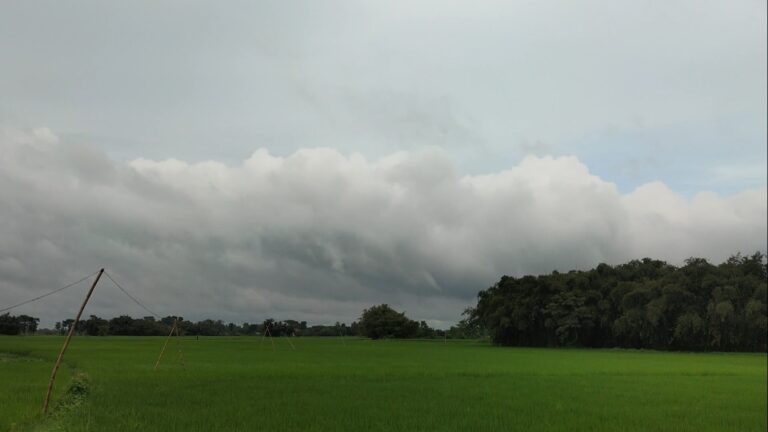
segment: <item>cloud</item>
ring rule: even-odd
[[[733,253],[766,250],[766,189],[748,190],[728,197],[705,191],[687,199],[659,182],[648,183],[625,195],[618,192],[615,185],[594,175],[576,157],[528,157],[505,170],[481,175],[462,175],[446,151],[431,147],[369,159],[359,154],[344,154],[331,148],[304,148],[286,156],[276,156],[261,148],[236,165],[210,161],[191,163],[176,159],[115,161],[98,148],[59,140],[53,132],[45,128],[30,131],[4,130],[0,132],[0,284],[3,288],[3,303],[12,303],[63,285],[103,266],[129,289],[161,314],[178,314],[197,319],[208,317],[254,322],[268,317],[305,319],[315,323],[355,319],[363,308],[384,301],[407,311],[410,316],[440,324],[455,322],[461,310],[472,303],[477,291],[494,283],[503,273],[516,275],[591,267],[600,262],[617,263],[647,255],[677,263],[690,256],[703,256],[717,262]],[[121,313],[144,313],[106,282],[95,296],[89,312],[109,316]],[[64,295],[54,302],[37,302],[24,311],[55,321],[72,315],[80,295]]]
[[[254,141],[282,156],[306,147],[329,146],[348,154],[358,151],[372,161],[399,150],[415,150],[429,144],[444,147],[462,172],[477,174],[505,169],[527,153],[576,155],[598,174],[617,183],[624,193],[649,180],[661,178],[679,193],[713,188],[723,194],[764,184],[744,183],[747,179],[711,183],[711,167],[766,160],[766,1],[704,1],[646,2],[593,0],[579,1],[420,1],[418,5],[397,2],[299,1],[164,3],[138,0],[94,6],[91,1],[50,1],[42,8],[32,2],[3,2],[0,20],[0,118],[22,126],[51,125],[63,139],[74,135],[123,159],[176,157],[188,161],[217,160],[233,165],[252,152]],[[664,160],[647,163],[662,153]]]

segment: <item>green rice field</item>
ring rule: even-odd
[[[164,341],[162,337],[74,337],[57,382],[50,415],[41,416],[41,406],[53,364],[64,337],[0,337],[0,430],[21,431],[548,431],[766,431],[766,354],[672,353],[649,351],[503,348],[476,341],[378,341],[348,338],[299,338],[285,339],[264,340],[258,337],[187,337],[171,342],[157,371],[152,370]]]

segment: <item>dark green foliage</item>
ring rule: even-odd
[[[308,327],[306,326],[306,322],[302,322],[303,326],[297,334],[304,336],[324,336],[328,337],[345,336],[359,336],[359,326],[357,322],[353,322],[349,325],[337,322],[333,325],[315,325]]]
[[[103,336],[108,334],[109,330],[109,322],[94,315],[91,315],[88,320],[85,321],[84,326],[86,334],[92,336]]]
[[[435,333],[437,337],[444,337],[450,339],[479,339],[487,336],[486,330],[475,314],[475,309],[470,307],[464,310],[462,314],[465,318],[459,321],[457,325],[450,327],[449,331],[436,330]]]
[[[9,315],[8,312],[4,314],[0,315],[0,334],[9,335],[16,335],[21,333],[21,326],[19,322],[17,317]]]
[[[39,319],[24,314],[17,316],[10,315],[8,312],[4,314],[0,315],[0,334],[8,335],[29,334],[34,334],[37,330]]]
[[[470,310],[470,320],[487,329],[496,344],[520,346],[563,346],[644,348],[682,350],[765,351],[768,334],[767,306],[768,280],[764,254],[756,253],[750,256],[735,255],[717,267],[700,258],[690,258],[679,268],[653,259],[636,260],[614,267],[602,263],[592,270],[517,278],[505,276],[494,286],[479,293],[477,308]]]
[[[418,322],[409,319],[402,313],[396,311],[386,304],[382,304],[364,310],[360,320],[361,334],[372,339],[391,338],[411,338],[416,337],[420,330],[425,331]],[[427,328],[426,323],[422,325]]]
[[[135,321],[132,317],[125,315],[116,317],[109,320],[109,333],[115,335],[132,335],[138,326],[134,326],[134,321]]]

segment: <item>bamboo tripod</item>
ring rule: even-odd
[[[269,329],[269,326],[266,326],[260,345],[263,346],[264,339],[268,336],[272,346],[272,349],[275,350],[275,346],[274,339]],[[294,345],[290,340],[290,337],[286,337],[286,339],[288,343],[294,351],[296,349]],[[295,331],[293,334],[295,335]]]
[[[181,345],[180,336],[178,328],[178,318],[175,318],[172,325],[171,329],[164,343],[160,353],[156,362],[153,369],[156,371],[167,347],[171,337],[172,337],[175,332],[177,339],[178,359],[183,368],[185,365],[183,357],[183,353],[181,349]]]
[[[265,332],[264,332],[260,345],[263,346],[264,339],[268,336],[267,335],[269,336],[273,351],[274,349],[275,351],[275,347],[273,338],[270,331],[269,330],[269,326],[268,324],[265,328]]]
[[[54,386],[56,375],[72,337],[74,334],[78,323],[83,311],[93,292],[100,278],[104,272],[103,268],[99,270],[99,271],[82,304],[70,328],[66,339],[63,345],[53,369],[49,383],[43,406],[43,414],[47,413],[51,394]]]
[[[289,344],[294,351],[296,349],[294,345],[290,340],[291,336],[286,336],[286,340]],[[294,331],[292,335],[295,336],[295,332]]]

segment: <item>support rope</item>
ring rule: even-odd
[[[134,302],[139,306],[156,318],[160,320],[160,316],[154,312],[145,305],[143,303],[133,296],[117,282],[112,277],[109,273],[105,272],[105,275],[112,281],[115,286],[119,289]]]
[[[98,271],[88,275],[77,281],[39,296],[22,302],[11,306],[0,309],[0,313],[7,311],[26,304],[36,301],[69,288],[78,284],[86,280],[95,275]]]

